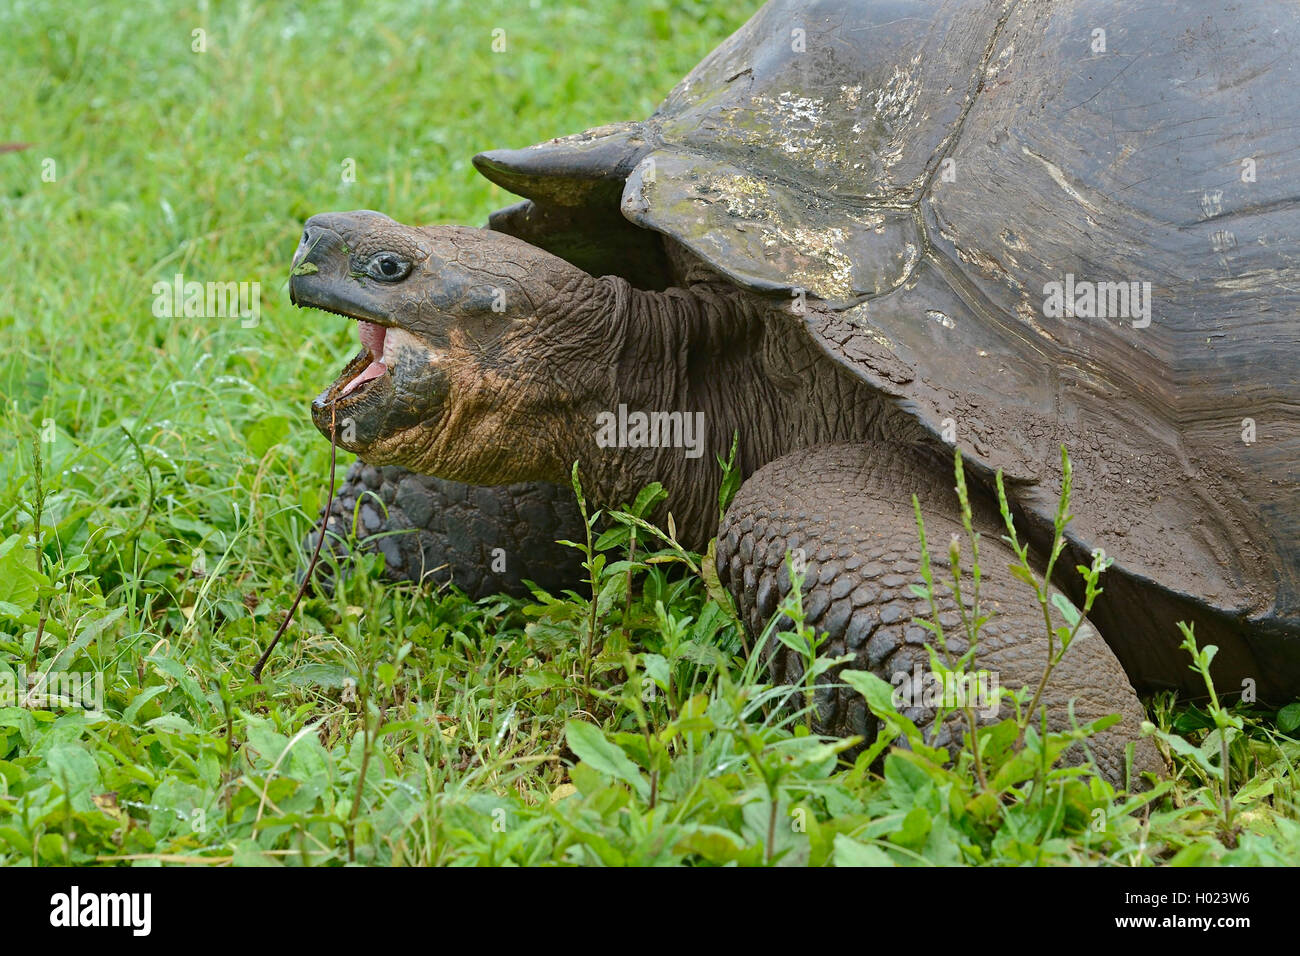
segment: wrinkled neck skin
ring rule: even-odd
[[[563,434],[561,461],[578,461],[585,494],[598,507],[616,507],[633,502],[640,489],[654,481],[662,483],[669,497],[652,518],[662,523],[671,512],[682,544],[701,549],[717,530],[721,467],[738,432],[737,464],[744,478],[766,463],[800,448],[822,443],[888,437],[898,425],[880,396],[822,353],[805,327],[806,316],[791,314],[787,300],[762,297],[717,280],[659,292],[636,290],[618,277],[597,278],[570,320],[588,334],[574,334],[570,341],[592,343],[591,323],[600,330],[583,359],[583,397]],[[620,424],[620,404],[628,413],[678,412],[703,426],[692,434],[694,447],[600,447],[601,422],[607,443]],[[636,438],[630,426],[622,436]]]

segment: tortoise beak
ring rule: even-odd
[[[317,221],[320,217],[313,217],[306,225],[292,260],[290,275],[290,298],[292,303],[300,307],[309,306],[347,314],[342,303],[333,292],[339,279],[344,278],[341,267],[349,261],[342,238],[333,230],[320,225]]]

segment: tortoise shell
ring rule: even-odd
[[[824,349],[963,452],[978,474],[1003,469],[1016,505],[1040,530],[1053,514],[1061,482],[1059,446],[1067,445],[1076,469],[1071,540],[1080,553],[1104,547],[1129,586],[1127,615],[1205,612],[1242,639],[1220,648],[1263,682],[1300,690],[1300,122],[1294,54],[1300,39],[1300,7],[1271,3],[1062,0],[1040,3],[987,0],[773,0],[686,76],[650,118],[474,159],[485,176],[530,200],[494,215],[491,224],[565,256],[592,272],[616,272],[649,289],[669,282],[655,232],[675,239],[740,287],[790,299],[789,322],[806,322]],[[1174,666],[1172,624],[1170,641],[1115,648],[1136,683],[1159,684]],[[1144,600],[1157,590],[1173,603]]]

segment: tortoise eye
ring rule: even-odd
[[[411,269],[411,263],[395,254],[388,252],[381,252],[371,257],[366,264],[365,270],[368,275],[381,281],[398,281],[406,277]]]

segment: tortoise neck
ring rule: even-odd
[[[592,372],[596,385],[580,419],[570,460],[580,460],[586,491],[600,507],[631,503],[643,487],[658,480],[669,494],[656,519],[662,522],[671,511],[683,544],[702,548],[717,529],[719,489],[723,475],[717,460],[727,460],[734,436],[738,438],[736,464],[742,478],[774,459],[806,445],[864,437],[856,409],[868,408],[865,396],[854,402],[853,377],[826,358],[813,343],[801,319],[780,312],[784,304],[718,281],[655,292],[635,289],[618,277],[595,278],[592,299],[601,314],[601,357]]]

